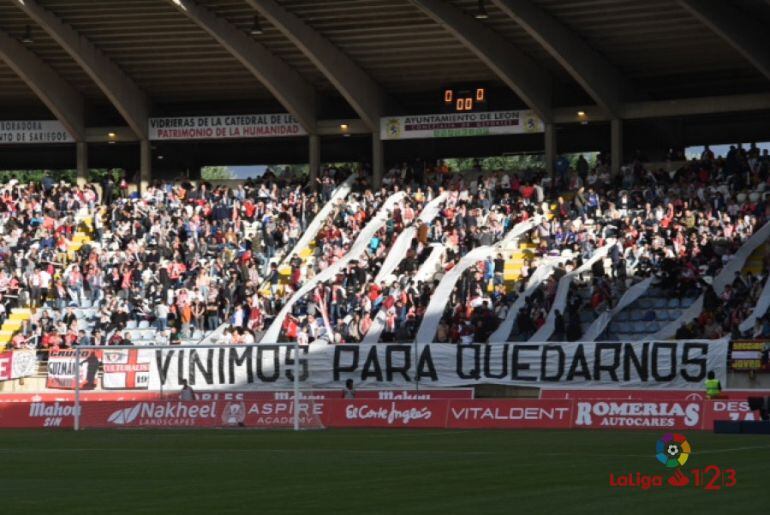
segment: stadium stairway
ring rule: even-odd
[[[7,319],[5,320],[0,328],[0,348],[4,347],[11,342],[14,335],[20,330],[24,320],[29,320],[32,316],[32,311],[28,308],[13,308]]]
[[[742,270],[743,275],[750,273],[755,276],[756,276],[764,272],[764,261],[768,253],[768,243],[761,245],[754,250],[747,260],[747,261]]]
[[[597,340],[616,340],[631,341],[644,339],[656,333],[673,322],[677,321],[684,311],[692,305],[699,297],[672,298],[669,293],[658,287],[652,286],[643,295],[614,317],[604,332]],[[764,260],[770,252],[770,243],[766,242],[755,249],[747,259],[740,272],[744,275],[750,272],[755,276],[764,272]]]
[[[90,234],[92,233],[93,229],[92,224],[93,216],[88,211],[84,209],[77,215],[78,223],[78,227],[67,247],[67,256],[69,261],[73,261],[77,252],[85,245],[91,242]]]
[[[678,319],[684,310],[691,306],[696,301],[695,297],[672,298],[667,292],[656,286],[651,286],[643,295],[616,315],[610,322],[602,335],[596,340],[601,341],[613,340],[628,341],[641,340],[657,332],[665,325]]]
[[[524,241],[518,241],[514,240],[501,250],[505,260],[503,280],[507,293],[518,289],[522,269],[527,262],[532,263],[536,256],[537,245]],[[558,209],[558,204],[551,204],[548,206],[549,210],[545,215],[546,219],[551,220],[555,215]],[[487,290],[490,294],[493,290],[493,285],[489,285]]]
[[[75,254],[86,244],[92,241],[89,235],[82,231],[77,231],[68,245],[67,250],[67,255],[69,260],[72,261],[75,259]]]
[[[518,287],[518,284],[522,277],[522,270],[525,264],[532,261],[535,257],[536,244],[522,242],[517,244],[514,240],[502,252],[505,261],[503,277],[503,282],[507,292],[514,290]],[[488,284],[487,291],[491,293],[494,289],[494,284]]]

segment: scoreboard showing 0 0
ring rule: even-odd
[[[483,87],[476,87],[474,88],[448,88],[444,90],[443,104],[445,112],[469,112],[486,109],[486,89]]]

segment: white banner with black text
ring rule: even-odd
[[[55,120],[13,120],[9,121],[0,121],[0,144],[14,145],[19,144],[45,144],[74,143],[74,139],[59,121]]]
[[[237,139],[304,136],[306,132],[293,115],[285,113],[271,114],[223,115],[209,116],[187,116],[156,118],[149,118],[149,139],[154,141],[173,140],[200,140]]]
[[[343,345],[312,344],[300,348],[299,364],[301,389],[341,388],[347,379],[352,379],[358,388],[432,388],[492,384],[569,389],[657,389],[700,390],[710,370],[725,384],[728,341],[724,339],[711,341],[701,340],[638,342],[601,342],[543,343],[523,342],[499,344],[365,344]],[[159,348],[131,350],[138,355],[122,361],[132,364],[130,371],[139,370],[148,376],[147,381],[134,381],[129,378],[120,383],[150,390],[176,390],[186,381],[197,390],[259,390],[292,389],[295,356],[293,346],[262,344],[254,346],[225,346],[213,348]],[[120,388],[120,384],[110,381],[110,388]]]

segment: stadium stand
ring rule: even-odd
[[[425,183],[403,183],[394,169],[381,190],[369,190],[364,177],[330,169],[322,175],[320,194],[310,185],[267,177],[234,188],[156,184],[140,196],[97,199],[96,189],[56,184],[49,188],[11,183],[1,190],[7,205],[3,223],[6,263],[0,282],[6,314],[0,335],[8,346],[53,349],[86,343],[121,345],[198,342],[224,322],[231,324],[224,341],[236,343],[323,340],[333,342],[413,341],[415,337],[438,341],[577,340],[587,334],[593,339],[641,340],[675,323],[678,338],[762,333],[767,316],[749,311],[765,286],[767,270],[762,244],[718,294],[710,283],[767,219],[762,176],[767,173],[768,156],[736,147],[723,159],[696,159],[667,174],[637,165],[623,190],[609,181],[601,164],[582,175],[573,169],[565,179],[565,191],[549,198],[541,175],[499,173],[486,176],[430,174]],[[684,324],[679,319],[702,295],[702,307]]]
[[[770,433],[770,93],[769,0],[0,0],[0,426],[6,483],[4,512],[110,513],[240,513],[254,506],[263,512],[368,513],[493,513],[520,510],[586,513],[628,506],[626,494],[609,495],[607,488],[653,492],[632,496],[639,512],[669,497],[678,509],[691,492],[736,489],[692,500],[707,513],[755,509],[765,475],[755,473],[770,456],[757,435]],[[745,446],[711,432],[748,433]]]
[[[648,337],[674,323],[677,338],[762,334],[767,324],[765,313],[750,311],[766,285],[767,269],[763,238],[718,293],[711,283],[767,219],[762,174],[767,174],[768,156],[736,146],[724,159],[695,159],[666,174],[637,164],[622,190],[610,181],[601,163],[583,174],[571,169],[554,196],[546,194],[548,183],[542,175],[500,172],[482,177],[474,174],[429,174],[424,183],[404,183],[393,169],[381,190],[370,190],[363,175],[328,168],[321,176],[319,194],[312,185],[267,177],[232,188],[156,183],[142,195],[97,198],[96,189],[57,184],[46,187],[10,183],[1,190],[6,202],[3,239],[7,266],[0,273],[5,314],[0,336],[8,347],[55,349],[81,344],[138,345],[199,342],[224,322],[230,324],[223,341],[230,343],[285,341],[374,342],[428,340],[440,342],[607,339],[633,340]],[[682,315],[697,308],[684,324]]]

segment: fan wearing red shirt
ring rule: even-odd
[[[373,303],[380,297],[382,290],[381,286],[373,282],[370,286],[368,296],[372,303]]]
[[[528,185],[522,185],[519,189],[521,196],[526,199],[530,199],[534,196],[535,190],[535,188],[531,185],[526,184]]]

